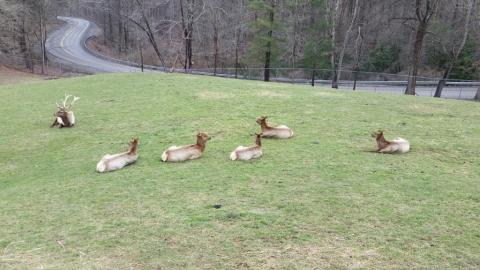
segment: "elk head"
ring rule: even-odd
[[[206,142],[212,138],[210,137],[209,137],[207,133],[201,132],[200,131],[197,135],[197,141],[201,141],[205,143]]]
[[[266,119],[269,117],[265,116],[262,116],[258,118],[257,117],[256,122],[260,125],[266,125]]]
[[[380,139],[384,138],[384,134],[383,134],[384,132],[380,130],[378,132],[374,132],[370,135],[377,140],[382,140]]]
[[[131,154],[135,155],[136,154],[139,142],[139,139],[137,138],[132,138],[132,139],[129,143],[129,149],[128,153]]]
[[[380,130],[377,132],[375,132],[371,134],[376,140],[378,148],[378,149],[382,149],[390,144],[390,142],[385,139],[384,136],[384,132]]]

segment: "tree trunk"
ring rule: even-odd
[[[480,85],[479,88],[478,87],[477,92],[474,98],[475,101],[480,101]]]
[[[239,51],[239,40],[240,30],[236,30],[235,35],[235,78],[238,78],[238,74],[239,58],[238,49]]]
[[[336,36],[338,19],[338,15],[340,8],[340,2],[343,0],[336,0],[335,7],[333,11],[332,10],[332,14],[331,25],[332,23],[331,32],[331,60],[332,78],[332,88],[334,88],[338,89],[337,65],[336,60],[337,56],[336,55]]]
[[[41,11],[40,18],[40,46],[42,59],[41,74],[45,74],[45,60],[46,60],[45,56],[46,52],[45,47],[45,43],[44,32],[45,34],[44,28],[45,24],[44,23],[44,16],[43,11],[44,13],[43,6]]]
[[[109,34],[109,38],[108,38],[110,43],[114,42],[113,41],[113,30],[112,17],[110,12],[108,12],[108,24]]]
[[[107,45],[107,20],[106,18],[108,17],[104,16],[103,17],[103,40],[104,45]]]
[[[312,69],[311,82],[311,86],[314,87],[315,85],[315,68]]]
[[[359,26],[358,29],[358,35],[355,44],[355,55],[353,71],[353,81],[354,79],[353,87],[354,92],[356,89],[358,73],[360,69],[360,59],[362,48],[363,43],[362,26]]]
[[[436,91],[435,92],[434,97],[440,98],[442,93],[443,88],[444,88],[449,77],[455,63],[453,62],[452,61],[449,65],[449,66],[445,71],[442,77],[437,85]]]
[[[270,66],[271,62],[272,44],[273,32],[274,16],[274,12],[275,4],[272,0],[271,5],[271,9],[269,13],[269,17],[270,29],[268,32],[268,37],[267,46],[265,54],[264,77],[264,81],[270,81]]]
[[[184,69],[191,69],[193,64],[192,58],[193,58],[192,40],[193,38],[193,7],[194,2],[189,3],[185,13],[183,2],[183,0],[180,0],[180,4],[181,18],[184,38],[185,46],[185,52]]]
[[[118,53],[121,54],[122,52],[122,45],[123,27],[123,23],[121,15],[121,10],[122,8],[121,1],[117,1],[118,4],[117,9],[118,28],[118,45],[117,43],[118,49]]]
[[[293,27],[293,31],[292,36],[293,34],[292,41],[293,41],[291,55],[292,53],[292,68],[296,68],[296,62],[297,42],[297,35],[299,20],[298,1],[299,0],[295,1],[295,9],[294,14],[295,12]]]
[[[213,28],[214,30],[214,34],[213,38],[214,44],[214,77],[217,73],[218,55],[218,49],[219,51],[218,44],[218,29],[216,25],[216,23]]]
[[[344,56],[346,48],[346,46],[355,22],[357,18],[359,6],[359,0],[355,0],[355,3],[353,16],[351,22],[347,31],[346,31],[339,57],[338,64],[337,78],[337,82],[341,80],[341,75],[343,63]]]
[[[29,49],[27,34],[26,30],[25,29],[25,24],[23,21],[20,25],[20,38],[19,40],[20,52],[25,61],[25,65],[27,69],[32,69],[32,64],[30,60]]]
[[[130,17],[125,17],[139,27],[147,35],[149,42],[152,46],[158,58],[163,69],[166,70],[166,67],[165,62],[161,54],[156,41],[154,33],[151,28],[147,17],[146,16],[144,8],[142,2],[139,1],[141,0],[136,0],[136,5],[140,8],[141,12],[142,21],[145,26],[142,25],[142,22],[138,22]]]
[[[128,41],[128,28],[126,23],[123,24],[124,30],[124,41],[125,51],[128,51],[129,46]]]
[[[410,95],[414,95],[416,94],[415,90],[417,77],[418,73],[418,66],[420,62],[424,39],[426,32],[426,25],[422,23],[419,23],[417,27],[415,41],[413,49],[413,52],[412,65],[408,80],[407,88],[405,92],[405,94]]]
[[[428,25],[431,18],[434,14],[440,0],[415,0],[415,13],[417,24],[416,28],[415,41],[413,46],[412,59],[412,65],[410,71],[407,85],[406,89],[405,94],[410,95],[414,95],[416,94],[415,90],[419,63],[420,65],[421,54],[423,47],[424,39],[427,32]],[[423,6],[425,6],[425,10],[423,10]]]
[[[448,80],[452,70],[456,63],[466,43],[468,37],[470,21],[472,10],[476,3],[476,0],[470,0],[467,11],[467,15],[465,20],[463,37],[457,49],[453,45],[452,52],[452,57],[449,64],[447,69],[445,70],[444,75],[438,84],[435,92],[434,97],[441,98],[442,92],[447,80]]]
[[[141,43],[139,47],[140,52],[141,64],[141,72],[144,72],[144,63],[143,50],[143,46]]]

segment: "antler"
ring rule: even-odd
[[[67,95],[65,92],[65,97],[63,101],[62,101],[64,109],[65,107],[66,109],[66,104],[68,100],[71,96],[72,95]]]
[[[80,97],[74,96],[73,95],[73,100],[72,101],[68,106],[68,108],[71,108],[76,101],[80,99]]]

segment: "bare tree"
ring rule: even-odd
[[[472,12],[476,4],[476,0],[465,0],[468,2],[467,5],[466,15],[464,23],[462,37],[458,45],[456,44],[456,40],[452,39],[453,44],[451,47],[449,52],[447,52],[445,46],[443,46],[445,52],[449,57],[449,62],[445,70],[442,78],[439,82],[436,89],[434,96],[438,98],[441,97],[442,91],[446,83],[449,78],[452,71],[466,43],[468,37],[471,20],[472,16]]]
[[[331,41],[331,68],[333,73],[332,76],[332,88],[338,88],[337,68],[336,55],[337,47],[336,42],[337,44],[337,37],[338,25],[340,14],[340,8],[342,0],[333,0],[333,3],[331,0],[328,6],[329,10],[331,27],[331,31],[330,35]]]
[[[357,37],[355,43],[354,65],[353,68],[353,78],[354,82],[353,86],[353,90],[356,90],[356,88],[358,72],[360,69],[360,59],[362,51],[363,41],[362,25],[358,25],[358,32]]]
[[[418,72],[418,66],[419,66],[425,37],[430,21],[432,17],[435,13],[437,9],[438,4],[440,0],[415,0],[415,15],[414,20],[416,21],[415,36],[412,51],[411,67],[410,70],[407,87],[405,93],[409,95],[416,95],[415,91],[416,83]]]
[[[350,35],[351,33],[358,16],[359,10],[359,4],[360,0],[353,0],[355,1],[354,5],[354,9],[351,21],[347,30],[344,36],[343,42],[340,53],[338,63],[338,67],[337,76],[335,77],[337,81],[336,84],[338,89],[338,81],[340,81],[343,62],[344,57],[347,44],[349,41]]]
[[[144,4],[142,0],[135,0],[135,2],[140,14],[140,18],[141,19],[137,20],[131,17],[127,16],[127,19],[133,23],[141,29],[146,35],[150,44],[151,44],[163,68],[167,68],[163,57],[158,46],[153,30],[152,30],[150,22],[146,15],[145,10]]]

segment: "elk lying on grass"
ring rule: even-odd
[[[107,154],[98,162],[97,167],[97,171],[102,173],[105,172],[117,170],[135,162],[138,158],[138,152],[137,154],[138,145],[138,138],[130,140],[128,151],[123,153],[112,155]]]
[[[179,162],[183,161],[196,159],[201,157],[206,147],[206,142],[211,139],[206,133],[201,132],[197,134],[197,143],[195,144],[177,147],[178,146],[172,146],[162,153],[162,161],[167,162]]]
[[[255,140],[256,145],[251,147],[238,146],[231,154],[230,157],[231,160],[248,160],[257,158],[261,157],[263,153],[262,154],[261,140],[262,134],[260,133],[261,134],[256,134],[256,142]]]
[[[284,125],[281,125],[276,127],[272,127],[268,125],[266,119],[268,118],[265,116],[259,117],[256,121],[261,127],[262,132],[261,133],[263,138],[273,138],[284,139],[289,138],[293,136],[293,130],[288,127]]]
[[[384,133],[383,131],[380,131],[372,133],[372,137],[376,138],[377,146],[377,152],[382,153],[405,153],[409,151],[410,147],[410,145],[408,141],[402,138],[397,138],[391,141],[387,141],[384,137]]]
[[[59,128],[68,127],[73,127],[75,124],[75,117],[73,111],[71,111],[73,104],[81,98],[74,96],[72,101],[68,104],[68,99],[73,96],[70,95],[65,94],[65,97],[60,106],[57,102],[56,104],[57,108],[57,112],[55,113],[54,114],[55,119],[53,123],[50,127],[59,126]]]

